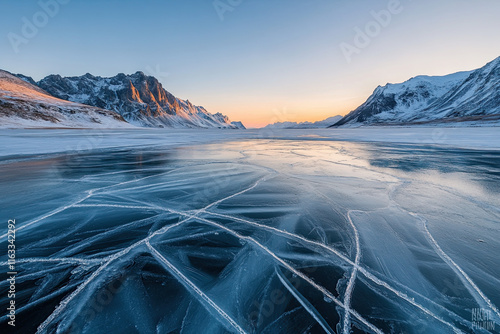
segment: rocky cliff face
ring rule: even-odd
[[[399,84],[389,84],[377,87],[373,93],[366,102],[333,125],[336,126],[384,125],[424,123],[435,122],[458,122],[472,120],[497,120],[500,116],[500,57],[477,70],[466,72],[461,72],[445,76],[419,76]]]
[[[183,128],[187,127],[198,128],[239,128],[239,125],[232,124],[228,117],[218,113],[213,115],[202,107],[196,106],[187,100],[181,100],[165,90],[157,79],[151,76],[147,76],[141,72],[130,75],[120,74],[110,78],[97,77],[90,74],[78,77],[68,77],[64,78],[58,75],[51,75],[38,82],[38,86],[54,96],[66,100],[80,103],[114,111],[120,114],[129,122],[138,126]]]
[[[14,128],[25,127],[54,127],[103,128],[132,127],[117,113],[99,108],[63,100],[54,97],[38,87],[32,84],[33,79],[21,75],[22,79],[8,72],[0,70],[0,127],[10,127]]]

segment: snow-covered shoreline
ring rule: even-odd
[[[460,128],[438,127],[364,127],[362,128],[330,129],[266,129],[244,130],[226,130],[186,129],[180,130],[168,129],[92,129],[3,129],[0,133],[0,157],[85,151],[101,149],[122,148],[148,146],[172,147],[203,144],[226,141],[255,140],[313,140],[336,141],[371,142],[388,142],[393,143],[447,146],[461,148],[495,150],[500,150],[500,127],[480,127]]]

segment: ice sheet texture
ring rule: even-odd
[[[414,144],[361,143],[325,140],[321,136],[285,139],[239,139],[211,144],[178,147],[166,146],[103,149],[81,153],[10,157],[0,165],[1,203],[2,221],[15,218],[18,225],[18,329],[22,333],[448,333],[488,333],[484,328],[474,328],[470,312],[477,308],[489,311],[498,331],[500,296],[500,200],[500,152],[493,150],[464,149]],[[0,302],[5,305],[7,282],[2,280]],[[1,236],[0,247],[6,249],[5,235]],[[5,329],[7,317],[2,317],[0,326]]]

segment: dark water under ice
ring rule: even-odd
[[[177,148],[112,149],[73,155],[27,156],[0,164],[1,208],[2,221],[16,219],[17,229],[16,333],[300,333],[483,333],[500,331],[500,152],[433,147],[407,144],[357,143],[315,140],[242,140],[233,142]],[[7,281],[0,282],[0,304],[7,304]],[[478,324],[472,313],[480,309],[491,322]],[[0,249],[8,249],[4,228],[0,242]],[[0,331],[8,329],[6,316],[1,318]],[[6,250],[0,258],[5,269]]]

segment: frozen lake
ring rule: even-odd
[[[497,128],[457,129],[436,128],[404,129],[379,128],[366,130],[195,131],[118,130],[110,131],[60,130],[5,130],[0,135],[0,199],[2,222],[16,218],[17,277],[16,282],[16,330],[22,333],[348,333],[487,333],[500,331],[500,141]],[[0,302],[6,306],[8,281],[0,282]],[[7,250],[6,226],[1,233],[0,248]],[[474,316],[478,310],[488,318],[480,324]],[[0,330],[7,328],[7,317],[1,317]],[[1,253],[2,268],[6,268],[6,251]]]

